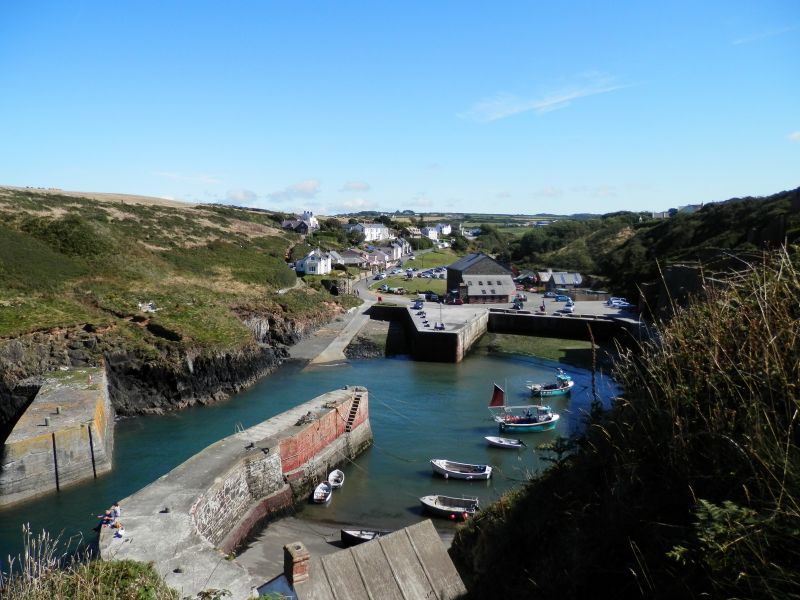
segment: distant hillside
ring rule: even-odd
[[[579,219],[562,219],[545,227],[530,230],[515,239],[506,239],[506,251],[494,244],[495,251],[503,253],[506,259],[521,268],[575,270],[619,291],[634,295],[637,284],[655,280],[659,277],[658,264],[664,265],[671,262],[707,260],[726,252],[739,254],[779,247],[784,242],[795,243],[800,235],[800,193],[797,189],[762,198],[737,198],[723,202],[707,204],[695,213],[679,213],[668,219],[652,219],[649,214],[624,212],[607,214],[599,217],[583,216]]]
[[[17,380],[60,365],[114,359],[116,368],[132,371],[119,379],[121,399],[125,386],[155,386],[154,382],[137,383],[136,378],[156,369],[180,370],[195,369],[207,359],[214,379],[225,378],[222,368],[210,365],[226,355],[232,364],[239,361],[242,372],[227,382],[207,381],[201,395],[217,396],[216,385],[231,391],[275,361],[282,347],[339,312],[353,299],[335,298],[323,290],[301,287],[279,295],[277,290],[294,286],[297,279],[285,259],[300,237],[279,228],[280,215],[221,206],[196,205],[116,195],[95,195],[96,199],[52,191],[0,188],[0,405]],[[178,404],[188,403],[193,392],[176,390],[170,392]],[[142,311],[140,303],[154,303],[155,312]],[[265,356],[266,348],[276,356]],[[159,395],[153,390],[141,394]]]

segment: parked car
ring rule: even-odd
[[[619,304],[628,304],[628,302],[625,298],[621,297],[615,297],[611,296],[607,301],[606,304],[609,306],[616,306]]]
[[[554,299],[558,302],[567,302],[571,300],[572,299],[568,296],[564,295],[556,295]]]
[[[556,297],[556,293],[551,291],[548,291],[544,293],[544,297],[547,298],[554,298]]]
[[[513,298],[516,300],[527,301],[527,297],[524,293],[520,292],[517,292]]]
[[[381,273],[377,273],[374,277],[374,280],[381,280],[386,278],[386,274],[382,272]]]
[[[439,301],[439,297],[436,293],[430,292],[426,292],[425,295],[426,300],[434,302],[438,302]]]
[[[380,291],[386,292],[389,291],[389,288],[388,284],[384,284],[379,287]]]
[[[566,304],[559,312],[571,314],[574,313],[574,305]]]

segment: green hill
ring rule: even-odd
[[[236,390],[282,358],[284,347],[357,302],[353,298],[332,296],[320,286],[293,287],[297,280],[286,259],[301,237],[280,229],[281,214],[211,205],[194,206],[121,196],[100,195],[96,198],[42,191],[0,188],[0,422],[16,381],[59,366],[111,359],[118,410],[124,396],[135,396],[140,386],[150,386],[151,404],[157,407],[161,397],[171,394],[176,407],[192,401],[186,394],[210,399]],[[191,370],[201,364],[209,370],[203,376]],[[154,372],[161,372],[164,383],[153,379]],[[156,311],[141,309],[152,302]],[[189,389],[199,381],[206,387]],[[146,410],[130,406],[125,410]]]

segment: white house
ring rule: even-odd
[[[357,224],[351,224],[346,226],[348,231],[356,230],[363,233],[367,242],[384,240],[390,238],[388,227],[381,223],[359,223]]]
[[[296,270],[304,272],[305,274],[324,275],[328,274],[332,271],[331,257],[328,253],[324,253],[318,249],[312,251],[305,257],[296,263]]]
[[[432,240],[438,240],[439,231],[438,231],[437,227],[425,227],[421,229],[421,234],[422,236]]]
[[[388,255],[391,261],[396,261],[400,259],[402,255],[402,248],[398,245],[393,243],[388,246],[382,247],[378,249]]]
[[[446,223],[439,223],[435,226],[440,236],[447,236],[451,234],[452,228],[450,224]]]
[[[301,218],[297,219],[307,224],[309,230],[318,230],[320,227],[318,221],[316,217],[314,217],[313,212],[305,210]]]

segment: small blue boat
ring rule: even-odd
[[[539,397],[547,397],[564,395],[569,393],[574,385],[572,377],[564,372],[562,368],[558,368],[556,374],[556,382],[547,384],[535,383],[529,383],[525,386],[531,391],[531,395]]]

